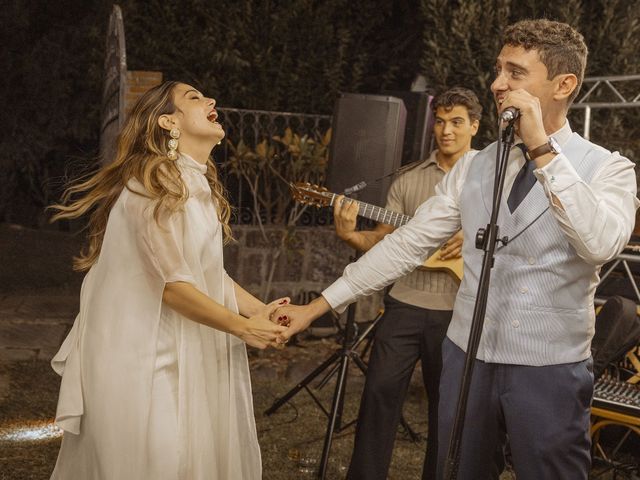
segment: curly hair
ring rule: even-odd
[[[578,82],[576,87],[569,97],[568,103],[571,104],[578,94],[582,84],[587,63],[588,49],[584,41],[584,37],[568,24],[544,19],[537,19],[533,20],[522,20],[506,28],[503,37],[503,45],[521,47],[527,50],[536,50],[542,63],[547,67],[549,80],[553,79],[556,75],[570,73],[576,75]]]
[[[472,122],[481,119],[483,108],[476,95],[473,91],[462,87],[454,87],[436,96],[432,102],[432,108],[435,114],[438,108],[443,107],[446,111],[450,111],[454,106],[463,106],[467,109],[469,117]]]
[[[119,135],[115,160],[101,168],[96,172],[80,178],[64,192],[61,203],[47,208],[57,211],[50,221],[68,218],[77,218],[89,212],[88,230],[89,244],[87,249],[74,259],[74,269],[82,271],[87,270],[98,260],[110,211],[130,179],[135,179],[144,186],[144,192],[134,192],[148,197],[154,201],[154,219],[158,222],[161,211],[175,212],[181,208],[188,199],[188,192],[175,161],[167,157],[167,148],[168,133],[157,124],[160,115],[173,113],[176,109],[173,99],[174,88],[182,82],[170,81],[149,89],[136,103],[127,118]],[[209,157],[205,175],[212,191],[212,197],[217,205],[218,216],[227,242],[232,236],[229,224],[231,209],[213,161]]]

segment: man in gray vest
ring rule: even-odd
[[[507,27],[495,66],[496,77],[491,87],[499,113],[512,106],[522,114],[516,124],[517,143],[510,152],[498,224],[502,235],[509,236],[509,243],[496,249],[485,319],[470,390],[458,475],[459,480],[487,477],[501,428],[505,428],[510,440],[513,464],[518,480],[563,479],[587,479],[590,466],[589,416],[593,387],[590,350],[595,321],[593,300],[600,267],[621,253],[631,234],[638,204],[633,163],[572,133],[566,114],[581,85],[586,65],[587,49],[582,36],[567,24],[546,20],[525,20]],[[476,232],[489,222],[494,177],[496,144],[492,144],[472,158],[463,156],[438,186],[436,195],[419,208],[411,222],[387,236],[357,262],[348,266],[342,276],[309,305],[285,309],[292,323],[287,338],[330,308],[340,311],[360,295],[367,295],[409,272],[422,262],[434,248],[462,226],[464,237],[464,278],[457,295],[453,315],[443,346],[443,367],[440,389],[438,479],[443,476],[444,460],[450,438],[483,255],[474,245]]]
[[[459,280],[447,271],[417,269],[397,281],[385,299],[385,312],[375,330],[375,340],[371,354],[357,422],[353,452],[347,478],[351,480],[383,480],[387,478],[396,432],[401,417],[402,407],[416,362],[421,361],[423,380],[428,398],[428,420],[429,432],[422,478],[428,480],[435,478],[437,459],[437,412],[442,353],[441,346],[450,322]],[[434,137],[438,148],[431,153],[427,159],[406,167],[390,186],[385,209],[412,216],[417,208],[435,193],[435,187],[462,156],[471,150],[471,140],[478,130],[482,108],[474,92],[465,88],[455,87],[435,97],[431,106],[434,112]],[[356,231],[357,203],[338,198],[334,207],[334,222],[338,236],[355,249],[365,252],[394,230],[393,226],[380,223],[372,230]],[[458,232],[442,249],[439,255],[455,269],[454,262],[461,262],[462,233]]]

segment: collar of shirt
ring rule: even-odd
[[[438,150],[434,149],[430,154],[428,158],[424,161],[422,167],[420,168],[426,168],[430,166],[435,166],[441,169],[440,165],[438,163],[437,158],[437,154]]]
[[[569,140],[573,132],[570,126],[568,119],[565,119],[564,125],[558,130],[550,135],[556,140],[562,148]],[[514,141],[511,151],[512,156],[516,151],[520,153],[519,157],[523,158],[523,156],[520,149],[515,146],[518,144],[523,142],[516,134]]]
[[[430,166],[434,166],[441,170],[442,172],[447,173],[447,169],[446,171],[439,163],[436,156],[438,151],[439,150],[435,149],[431,153],[429,157],[425,160],[421,166],[421,168],[426,168]],[[474,151],[476,150],[472,148],[468,151]],[[465,152],[465,154],[467,153],[469,152]]]
[[[425,169],[429,167],[435,167],[440,168],[437,162],[436,155],[437,150],[435,150],[424,160],[420,161],[416,161],[400,167],[400,168],[395,171],[395,175],[400,176],[410,171],[417,169]]]
[[[206,164],[202,164],[198,162],[194,159],[188,155],[181,153],[176,161],[177,161],[180,166],[189,169],[194,170],[201,173],[201,174],[205,174],[207,170]]]
[[[183,153],[182,152],[176,161],[181,172],[183,181],[188,190],[190,195],[203,200],[207,200],[211,198],[211,190],[207,179],[205,175],[207,170],[207,165],[201,164],[191,157]]]

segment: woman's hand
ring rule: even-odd
[[[168,306],[188,319],[202,324],[234,335],[253,347],[263,349],[268,346],[281,347],[284,333],[287,331],[287,327],[272,322],[268,319],[278,307],[286,306],[289,302],[289,297],[281,298],[266,305],[249,294],[240,287],[236,287],[236,292],[240,292],[240,296],[245,300],[244,307],[241,311],[244,315],[237,313],[218,303],[200,291],[192,284],[185,282],[172,282],[166,284],[163,293],[163,302]],[[280,338],[280,342],[275,341]]]
[[[260,349],[264,349],[270,346],[278,348],[282,348],[284,342],[282,340],[283,336],[288,329],[287,326],[272,322],[270,318],[277,308],[287,304],[288,300],[284,303],[280,303],[286,299],[279,299],[262,307],[259,312],[249,318],[244,319],[238,329],[234,334],[249,345]]]

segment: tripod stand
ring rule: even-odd
[[[376,326],[382,315],[382,310],[378,313],[371,324],[356,339],[355,310],[355,303],[348,306],[347,319],[344,330],[344,336],[341,348],[335,352],[287,393],[275,401],[270,408],[265,411],[265,415],[270,415],[274,413],[301,390],[305,389],[311,396],[314,401],[329,419],[325,436],[318,478],[323,479],[325,478],[330,450],[334,432],[343,431],[356,421],[349,422],[346,426],[342,424],[342,415],[349,362],[353,361],[366,377],[367,366],[356,349],[369,336]],[[322,388],[333,375],[338,372],[331,410],[328,412],[308,386],[315,378],[321,374],[332,364],[333,367],[320,382],[318,388]],[[401,424],[414,442],[421,438],[413,431],[402,417]]]

